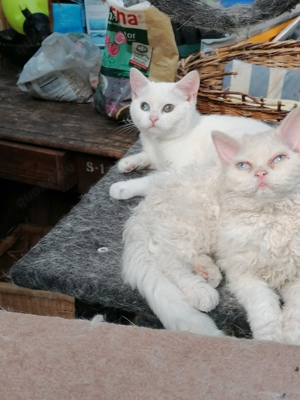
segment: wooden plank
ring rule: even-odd
[[[35,185],[41,187],[65,191],[75,186],[78,180],[76,161],[74,155],[66,152],[28,145],[2,141],[0,139],[0,177],[26,183]]]
[[[5,260],[5,252],[11,250],[18,260],[21,256],[21,253],[15,245],[17,241],[26,253],[30,248],[36,244],[38,240],[49,232],[52,227],[46,226],[41,226],[30,224],[21,224],[16,227],[12,233],[0,242],[0,260],[2,279],[0,283],[0,308],[16,312],[29,313],[38,315],[55,316],[69,318],[75,318],[75,300],[73,297],[48,291],[30,289],[17,286],[10,282],[7,282],[6,273],[6,268],[11,264],[10,259],[7,266]]]
[[[7,235],[4,239],[0,240],[0,280],[5,282],[10,281],[7,275],[14,262],[15,262],[24,256],[32,247],[38,243],[38,241],[50,231],[52,227],[50,226],[44,226],[25,223],[21,223]]]
[[[17,286],[11,283],[0,282],[0,307],[6,310],[16,312],[47,316],[52,316],[68,318],[75,318],[75,301],[73,297],[53,292],[23,288]]]
[[[94,108],[92,104],[81,104],[45,101],[33,98],[19,89],[16,84],[17,76],[15,72],[0,69],[0,138],[48,147],[68,150],[116,158],[121,158],[137,139],[136,131],[125,129],[123,124],[108,120],[99,114]]]

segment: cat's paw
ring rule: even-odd
[[[175,329],[179,331],[188,331],[188,332],[217,337],[224,337],[225,335],[223,331],[219,330],[212,319],[207,315],[200,312],[199,311],[197,316],[194,312],[190,314],[188,312],[182,320],[177,321]],[[174,326],[173,329],[174,331]]]
[[[219,269],[214,269],[216,270],[210,271],[208,273],[208,282],[213,288],[217,288],[219,285],[222,279],[222,277],[221,273]]]
[[[220,283],[222,279],[222,275],[219,268],[218,268],[210,258],[211,257],[204,256],[200,257],[194,262],[193,267],[193,272],[196,274],[200,275],[214,288],[216,288]]]
[[[267,332],[262,334],[260,333],[253,333],[253,337],[255,340],[264,341],[269,341],[281,343],[283,342],[283,338],[281,334],[277,332]]]
[[[214,288],[218,287],[222,279],[222,275],[218,267],[214,265],[214,268],[210,268],[208,269],[200,265],[201,266],[196,266],[194,269],[194,273],[201,275],[210,285]]]
[[[183,290],[186,299],[191,306],[201,311],[208,312],[215,308],[219,302],[219,293],[209,284],[205,282],[199,282],[199,281],[194,284],[186,287]]]
[[[136,164],[131,159],[131,157],[127,157],[120,160],[117,165],[118,171],[121,173],[128,173],[133,171],[137,169],[138,168]]]
[[[120,173],[128,173],[134,170],[146,169],[151,167],[151,163],[149,159],[149,158],[145,152],[141,152],[141,153],[136,154],[123,158],[118,162],[117,167]]]
[[[117,182],[111,185],[109,192],[110,196],[115,199],[120,200],[125,200],[129,199],[134,196],[133,195],[130,189],[129,189],[126,181],[119,181],[121,182]]]
[[[284,341],[283,337],[282,324],[282,319],[283,318],[279,317],[269,322],[268,323],[254,329],[252,326],[253,339],[258,340],[280,342],[282,343]]]
[[[282,328],[283,332],[283,339],[285,343],[296,345],[300,345],[300,316],[298,310],[294,312],[292,312],[284,313],[283,320]]]

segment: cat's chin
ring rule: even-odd
[[[268,185],[259,185],[256,189],[256,195],[264,197],[267,196],[274,194],[274,192],[270,186]]]
[[[164,129],[161,127],[152,126],[147,128],[147,136],[148,134],[150,138],[151,137],[163,140],[168,139],[172,139],[176,138],[182,134],[178,135],[176,131],[172,130]]]
[[[261,192],[265,193],[263,192],[268,192],[272,191],[271,187],[269,185],[265,184],[261,185],[258,185],[256,189],[256,192]]]
[[[270,187],[268,186],[264,186],[266,187],[260,187],[256,192],[254,197],[259,201],[262,203],[276,203],[284,198],[280,193],[278,193]]]
[[[258,186],[248,190],[244,192],[240,192],[242,195],[242,197],[251,198],[263,201],[264,200],[268,201],[272,200],[277,197],[277,196],[273,189],[269,186],[265,185],[266,186]]]
[[[161,133],[162,129],[156,126],[150,126],[146,128],[148,129],[147,130],[150,134],[155,135],[159,135],[157,134]]]

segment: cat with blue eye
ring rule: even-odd
[[[255,339],[276,341],[300,345],[300,137],[300,107],[290,112],[277,129],[273,129],[261,135],[245,136],[242,141],[230,138],[225,138],[223,134],[213,133],[213,139],[222,164],[220,191],[221,195],[221,209],[215,257],[217,265],[225,272],[230,290],[244,307]]]
[[[139,130],[142,147],[141,152],[122,159],[118,163],[119,172],[126,173],[140,169],[149,169],[166,174],[171,171],[178,170],[187,165],[194,163],[205,163],[211,160],[218,161],[217,155],[211,139],[211,131],[216,130],[222,130],[234,138],[246,133],[252,134],[266,131],[270,126],[260,121],[244,117],[217,115],[201,115],[196,109],[197,98],[200,82],[198,71],[192,71],[176,83],[154,82],[149,81],[139,70],[132,68],[130,72],[130,81],[132,92],[132,100],[130,108],[130,112],[133,124]],[[117,199],[126,199],[136,196],[146,196],[151,186],[152,179],[151,174],[142,178],[114,183],[110,189],[110,196]]]
[[[185,330],[205,335],[218,336],[223,335],[213,321],[206,313],[217,306],[219,299],[217,288],[222,278],[220,270],[225,273],[227,286],[236,299],[245,308],[254,339],[275,341],[300,345],[300,107],[289,113],[280,126],[259,134],[243,135],[238,139],[219,131],[213,131],[211,137],[219,162],[189,165],[178,171],[170,171],[167,180],[161,173],[153,174],[152,186],[147,195],[132,212],[124,231],[123,279],[140,292],[166,328],[174,330]]]

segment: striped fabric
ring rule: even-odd
[[[238,60],[231,60],[225,67],[225,72],[237,72],[237,75],[229,75],[224,77],[223,82],[223,89],[226,90],[242,92],[255,97],[262,97],[272,99],[300,100],[300,70],[290,70],[282,68],[270,68],[268,67],[255,65]]]

